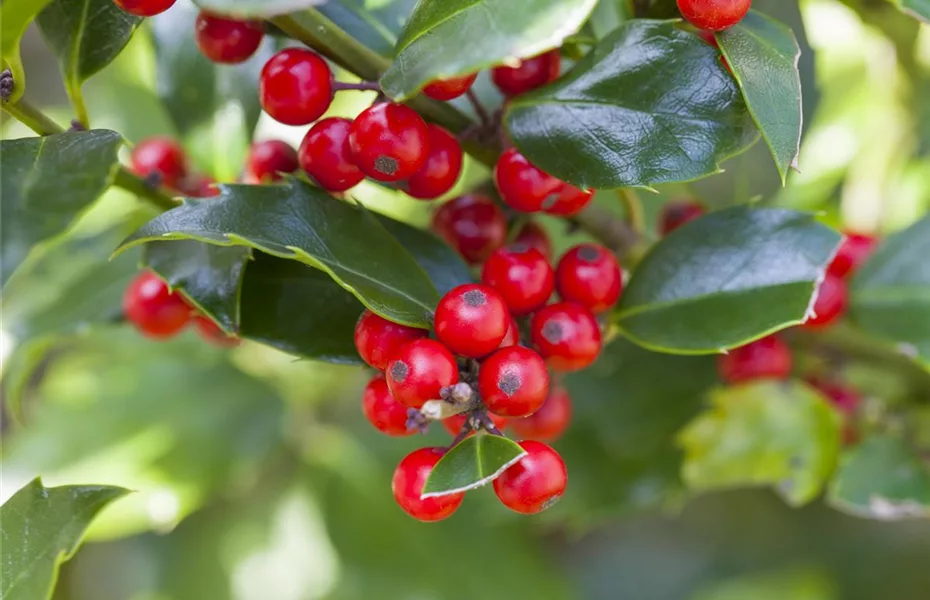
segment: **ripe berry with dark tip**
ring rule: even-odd
[[[665,236],[686,223],[698,218],[706,213],[705,207],[699,203],[689,200],[673,201],[666,204],[663,208],[658,219],[658,227],[660,235]]]
[[[570,216],[577,213],[587,205],[593,197],[593,192],[581,190],[545,173],[534,165],[515,148],[510,148],[502,153],[495,167],[494,174],[496,186],[504,202],[509,206],[517,210],[530,213],[544,211],[563,216]]]
[[[861,266],[873,251],[877,242],[876,238],[869,235],[854,233],[846,233],[844,238],[840,245],[834,258],[827,270],[828,273],[839,277],[844,277],[853,273]]]
[[[114,0],[114,2],[119,8],[128,13],[141,17],[149,17],[157,15],[166,11],[174,4],[176,0]]]
[[[823,329],[835,323],[845,314],[848,304],[848,286],[844,279],[828,273],[818,287],[816,299],[813,306],[813,315],[802,326],[809,329]]]
[[[354,336],[355,347],[363,360],[369,365],[378,370],[384,370],[392,356],[408,343],[428,336],[428,331],[391,322],[366,309],[360,317],[356,325]]]
[[[389,388],[395,399],[411,408],[421,408],[426,401],[440,399],[442,389],[458,382],[458,367],[454,357],[444,345],[431,339],[419,339],[405,345],[392,355],[385,372]]]
[[[187,326],[192,317],[192,309],[180,294],[173,293],[165,282],[152,272],[144,270],[128,286],[123,296],[122,307],[126,320],[145,336],[156,339],[167,339],[177,334]]]
[[[429,131],[425,122],[414,110],[404,105],[384,102],[373,105],[358,115],[351,125],[349,133],[349,145],[355,164],[368,176],[378,181],[391,182],[409,178],[424,166],[429,154]]]
[[[516,244],[498,249],[485,262],[482,272],[482,283],[495,289],[503,298],[512,314],[519,316],[526,315],[544,306],[553,292],[555,284],[555,275],[544,255],[538,249],[525,247]]]
[[[241,342],[240,338],[228,334],[224,331],[212,320],[202,315],[198,315],[192,318],[196,330],[202,339],[218,347],[237,347]]]
[[[491,79],[495,86],[507,97],[512,97],[537,88],[553,81],[559,77],[561,59],[559,49],[554,49],[534,57],[520,61],[517,67],[499,66],[491,69]]]
[[[677,0],[679,11],[686,20],[699,29],[714,31],[720,31],[733,26],[743,19],[750,9],[752,0]]]
[[[297,152],[286,142],[279,140],[268,140],[252,144],[246,161],[243,182],[250,184],[258,184],[279,181],[282,177],[281,173],[293,173],[299,166]]]
[[[187,162],[184,150],[178,143],[168,137],[156,136],[141,141],[133,148],[130,159],[131,170],[140,177],[147,178],[154,176],[158,176],[158,183],[173,188],[177,187],[187,173]]]
[[[467,418],[467,413],[461,413],[442,420],[443,427],[453,436],[457,436],[464,425]],[[489,417],[494,425],[498,430],[502,430],[510,423],[508,418],[489,413]]]
[[[507,235],[507,222],[500,208],[492,199],[482,194],[473,193],[458,197],[442,205],[433,216],[431,228],[462,255],[471,264],[482,264],[494,251],[505,243]]]
[[[616,303],[622,291],[623,281],[620,266],[613,254],[603,246],[592,244],[582,244],[572,248],[563,255],[556,270],[556,283],[560,296],[565,300],[572,301],[585,306],[595,313],[606,311]]]
[[[457,139],[446,130],[434,124],[428,124],[429,140],[429,152],[425,164],[407,180],[405,187],[408,194],[419,199],[435,199],[449,191],[455,184],[461,172],[463,159],[463,151]]]
[[[549,395],[541,407],[529,416],[511,421],[512,429],[518,437],[542,441],[553,441],[557,439],[563,434],[570,424],[572,411],[572,401],[568,392],[561,384],[551,387]]]
[[[560,302],[545,307],[534,315],[531,324],[531,333],[532,343],[546,360],[550,367],[557,371],[568,372],[584,369],[592,364],[600,353],[602,341],[599,325],[593,313],[584,306],[570,302]]]
[[[510,509],[523,514],[533,514],[538,513],[552,506],[564,493],[567,486],[567,471],[564,461],[556,451],[542,442],[529,440],[517,443],[528,453],[492,482],[495,493],[501,502]]]
[[[552,257],[552,246],[549,236],[543,227],[534,221],[528,221],[522,228],[517,235],[514,243],[526,247],[534,248],[540,251],[549,262]]]
[[[730,351],[717,357],[718,372],[722,380],[731,384],[735,384],[764,378],[785,379],[790,375],[792,367],[792,358],[790,348],[779,337],[769,336]]]
[[[210,60],[217,63],[234,64],[243,62],[253,55],[260,46],[264,36],[264,29],[261,21],[237,20],[220,17],[201,11],[198,16],[195,23],[195,41],[201,52]]]
[[[395,469],[392,480],[392,489],[394,497],[399,506],[409,515],[421,521],[430,522],[440,521],[452,515],[463,501],[464,493],[458,493],[423,499],[421,495],[430,473],[442,456],[443,448],[422,448],[407,455]]]
[[[364,180],[364,173],[354,164],[348,140],[351,121],[344,118],[331,117],[320,120],[312,126],[305,136],[299,148],[298,156],[300,165],[323,189],[333,192],[345,192]]]
[[[410,435],[416,432],[416,428],[408,428],[408,408],[396,400],[391,394],[383,375],[377,374],[368,384],[363,393],[362,406],[364,415],[375,428],[388,435],[397,437]]]
[[[274,120],[289,125],[306,125],[320,118],[330,106],[333,97],[332,78],[331,70],[323,58],[309,50],[298,48],[286,48],[270,58],[263,68],[260,77],[260,98],[262,107]]]
[[[463,95],[470,89],[477,77],[477,72],[473,74],[457,77],[442,79],[438,79],[431,82],[423,88],[423,93],[430,98],[441,101],[446,101],[454,99]]]
[[[530,415],[541,407],[547,398],[549,390],[549,377],[545,362],[536,352],[522,346],[512,346],[497,351],[481,363],[479,374],[479,390],[485,405],[492,413],[507,417],[524,417]]]
[[[478,358],[486,355],[498,348],[506,335],[510,322],[510,316],[504,299],[493,289],[487,286],[474,284],[465,284],[452,289],[441,299],[435,311],[434,328],[438,339],[454,353],[464,356]]]

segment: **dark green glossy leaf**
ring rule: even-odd
[[[501,436],[486,434],[476,434],[467,438],[448,451],[434,467],[426,481],[422,494],[424,498],[441,496],[473,489],[487,484],[495,479],[509,467],[526,455],[525,451],[513,441]]]
[[[676,230],[652,249],[636,270],[615,313],[615,320],[632,340],[648,348],[680,354],[707,354],[734,348],[784,328],[802,323],[809,309],[816,282],[820,278],[840,239],[839,234],[814,220],[813,215],[784,209],[737,206],[711,213]]]
[[[45,488],[38,477],[15,493],[0,509],[0,535],[5,554],[0,564],[0,595],[5,600],[40,600],[51,597],[59,566],[73,556],[79,546],[85,531],[96,515],[110,503],[127,494],[128,490],[117,487],[88,485]]]
[[[829,502],[838,508],[856,515],[882,520],[894,520],[917,517],[930,518],[930,467],[924,464],[901,439],[888,436],[877,436],[867,439],[853,449],[844,459],[830,487]]]
[[[2,59],[2,67],[11,69],[15,83],[9,102],[17,102],[24,92],[26,85],[25,72],[23,68],[20,53],[20,42],[28,26],[51,0],[4,0],[0,5],[0,59]]]
[[[710,490],[740,487],[771,486],[792,505],[805,504],[816,497],[835,466],[840,440],[840,419],[828,402],[817,392],[800,382],[763,381],[714,391],[710,397],[710,408],[691,422],[679,435],[678,440],[685,453],[682,476],[686,484],[693,490]]]
[[[740,86],[747,106],[772,153],[784,185],[789,168],[797,168],[802,122],[801,86],[798,66],[801,50],[790,27],[756,11],[751,11],[737,25],[717,34],[718,43]]]
[[[195,4],[204,9],[218,14],[243,18],[263,18],[303,10],[322,3],[327,0],[193,0]]]
[[[896,0],[897,4],[902,11],[926,23],[930,23],[930,0]]]
[[[375,3],[371,6],[366,6],[366,0],[339,0],[325,2],[316,9],[352,37],[380,55],[389,58],[393,57],[395,45],[411,12],[416,4],[417,0],[388,0]]]
[[[720,64],[718,52],[693,35],[677,28],[673,22],[636,20],[626,22],[603,40],[561,80],[510,101],[504,120],[515,145],[541,169],[581,187],[602,189],[693,180],[718,172],[720,161],[747,148],[758,136],[734,78]]]
[[[675,0],[616,0],[619,2],[624,2],[631,5],[635,18],[666,19],[671,19],[680,18],[680,14]]]
[[[548,49],[560,46],[562,41],[580,28],[597,3],[593,0],[524,0],[518,3],[511,0],[421,0],[410,17],[396,48],[396,59],[380,80],[383,91],[396,101],[409,98],[434,79],[472,73],[487,67],[534,56]]]
[[[387,230],[414,258],[419,265],[427,274],[440,295],[459,285],[473,281],[471,270],[458,253],[430,232],[419,229],[405,223],[380,215],[376,215],[379,221]]]
[[[0,190],[3,200],[0,206],[0,230],[2,262],[2,277],[5,282],[35,244],[60,233],[70,225],[82,211],[91,205],[109,186],[119,165],[116,154],[123,140],[116,132],[105,130],[93,130],[85,132],[72,132],[38,138],[4,140],[0,146],[0,169],[4,173]]]
[[[925,217],[907,229],[890,237],[857,273],[852,282],[849,316],[856,324],[867,332],[886,340],[912,345],[926,362],[930,362],[930,261],[926,260],[930,253],[930,217]]]

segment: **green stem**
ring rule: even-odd
[[[615,191],[624,206],[627,216],[627,220],[631,228],[638,234],[642,235],[645,230],[645,218],[642,203],[637,193],[631,188],[622,188]]]
[[[145,199],[158,208],[166,211],[177,207],[178,203],[158,188],[153,187],[129,171],[124,167],[121,166],[117,172],[112,184],[141,198]]]
[[[41,136],[51,135],[64,132],[64,129],[40,111],[23,100],[15,103],[3,102],[2,105],[3,110],[28,127],[37,134]]]

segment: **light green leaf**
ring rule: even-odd
[[[457,493],[477,488],[489,483],[527,454],[519,445],[505,437],[487,434],[477,434],[470,436],[448,451],[434,467],[426,481],[422,494],[423,498],[434,497]]]
[[[930,0],[895,0],[900,9],[904,12],[926,23],[930,23]]]
[[[26,79],[20,55],[20,42],[28,26],[51,0],[4,0],[0,5],[0,59],[2,59],[2,67],[11,69],[14,80],[14,87],[9,102],[17,102],[25,91]]]
[[[715,582],[704,587],[691,598],[692,600],[834,600],[838,598],[836,587],[827,573],[807,568],[792,568],[787,570],[742,576]]]
[[[364,0],[341,0],[321,3],[316,9],[353,38],[384,57],[393,58],[395,45],[400,36],[408,17],[418,0],[380,0],[374,3]]]
[[[195,4],[205,10],[222,15],[243,18],[264,18],[301,10],[326,2],[326,0],[193,0]]]

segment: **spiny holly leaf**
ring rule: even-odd
[[[122,10],[111,0],[55,0],[38,15],[37,24],[44,38],[57,56],[67,92],[77,112],[79,120],[86,124],[87,116],[81,89],[83,82],[109,64],[125,47],[142,19]]]
[[[814,220],[813,215],[784,209],[737,206],[715,212],[682,226],[653,248],[636,270],[615,313],[615,321],[632,340],[645,347],[659,351],[684,354],[708,354],[734,348],[784,328],[802,323],[809,310],[816,283],[820,279],[840,240],[839,234]]]
[[[930,215],[917,222],[909,228],[890,237],[857,273],[851,284],[850,317],[857,325],[869,333],[880,338],[913,346],[926,362],[930,364],[930,263],[927,259],[930,254]]]
[[[87,528],[98,512],[115,500],[127,494],[128,490],[110,486],[66,486],[46,488],[38,477],[16,493],[0,508],[0,529],[5,554],[0,564],[0,596],[5,600],[39,600],[51,597],[59,566],[75,553]]]
[[[692,180],[719,172],[718,163],[748,147],[758,136],[734,78],[721,67],[718,53],[695,36],[677,28],[674,22],[635,20],[622,24],[614,33],[606,37],[560,81],[512,99],[504,118],[511,137],[521,152],[544,171],[581,187],[605,189]]]
[[[0,246],[2,257],[2,278],[4,283],[35,244],[63,231],[108,188],[119,166],[117,152],[122,142],[120,135],[107,129],[81,132],[71,132],[37,138],[27,138],[1,141],[0,168],[3,174],[0,190],[3,200],[0,204]]]
[[[469,74],[488,67],[534,56],[558,45],[581,26],[596,4],[596,0],[524,0],[518,3],[511,0],[420,0],[409,19],[396,48],[396,59],[382,77],[380,83],[385,93],[395,100],[403,100],[414,95],[425,85],[434,79]]]
[[[930,23],[930,0],[896,0],[897,4],[902,11],[926,23]]]
[[[28,26],[51,0],[4,0],[0,5],[0,56],[3,68],[10,68],[15,82],[9,102],[17,102],[25,91],[26,80],[20,54],[20,42]]]
[[[473,278],[470,269],[458,253],[430,232],[419,229],[407,224],[382,215],[376,215],[377,219],[398,242],[408,251],[427,274],[441,296],[453,288],[464,283],[472,282]]]
[[[750,11],[737,25],[717,34],[718,43],[742,91],[745,102],[774,158],[784,185],[788,169],[797,167],[802,121],[801,88],[798,66],[801,50],[793,32],[789,27],[757,11]]]
[[[264,18],[306,9],[326,1],[327,0],[193,0],[195,4],[204,9],[217,14],[241,18]]]
[[[687,485],[693,490],[709,490],[748,486],[771,485],[792,505],[802,505],[815,498],[834,467],[840,440],[839,417],[824,398],[811,388],[800,382],[764,381],[715,391],[710,397],[711,408],[691,422],[679,435],[679,443],[685,453],[682,476]]]
[[[838,508],[856,515],[882,520],[896,520],[915,517],[930,518],[930,467],[922,463],[901,439],[888,436],[876,436],[866,440],[854,448],[844,460],[830,487],[829,502]]]
[[[422,498],[436,497],[470,490],[488,484],[527,454],[519,445],[505,437],[487,434],[476,434],[467,438],[446,453],[434,467],[425,483]]]
[[[394,48],[408,18],[418,0],[389,0],[366,6],[365,0],[342,0],[338,2],[324,2],[316,9],[353,38],[384,57],[393,58]]]

